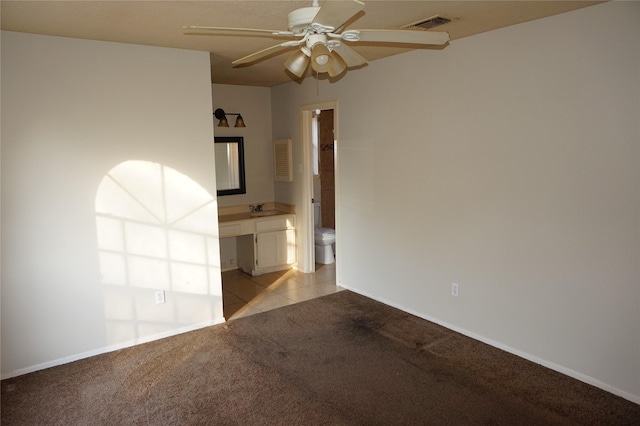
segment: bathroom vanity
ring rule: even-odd
[[[226,238],[235,237],[237,248],[237,265],[241,270],[254,276],[290,268],[296,260],[295,221],[295,214],[277,210],[268,210],[254,213],[239,213],[219,216],[219,238]]]

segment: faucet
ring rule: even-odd
[[[258,212],[264,211],[263,210],[264,204],[258,204],[256,205],[250,205],[251,213]]]

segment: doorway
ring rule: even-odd
[[[334,113],[333,109],[325,109],[319,114],[313,114],[313,154],[314,170],[313,183],[313,198],[316,203],[320,203],[321,209],[319,218],[314,217],[314,223],[318,223],[320,227],[335,229],[335,184],[334,163],[335,148],[334,127]]]
[[[338,138],[337,123],[337,102],[328,102],[302,107],[304,173],[303,198],[307,201],[303,219],[306,225],[304,255],[307,272],[314,272],[316,268],[315,259],[315,242],[314,227],[315,223],[314,202],[319,201],[321,206],[319,220],[322,227],[335,229],[336,239],[334,247],[336,255],[339,242],[339,219],[337,213],[338,172],[337,149]],[[335,262],[338,263],[338,255]]]

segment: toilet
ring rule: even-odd
[[[321,206],[320,202],[314,202],[314,218],[315,250],[315,257],[316,263],[323,264],[330,264],[335,262],[334,252],[332,247],[335,242],[335,230],[331,228],[324,228],[320,226],[321,222]]]

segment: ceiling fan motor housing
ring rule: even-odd
[[[288,26],[290,31],[296,34],[303,33],[304,29],[308,28],[313,21],[314,18],[320,9],[320,7],[305,7],[293,11],[288,14]]]

